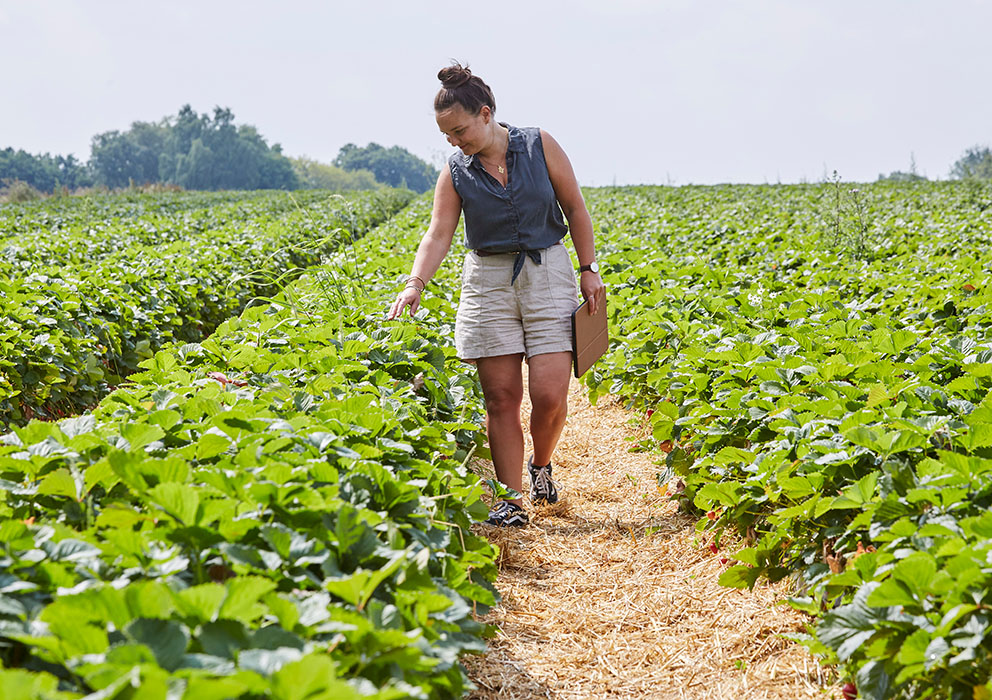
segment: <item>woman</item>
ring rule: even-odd
[[[580,287],[592,314],[603,302],[605,290],[596,265],[592,223],[571,166],[559,144],[542,129],[513,127],[494,120],[495,101],[489,86],[457,63],[438,72],[442,87],[435,97],[436,122],[450,144],[459,148],[448,160],[437,181],[430,225],[420,244],[408,282],[390,308],[388,319],[398,318],[407,306],[412,314],[418,310],[422,292],[448,252],[462,211],[465,215],[466,247],[461,298],[456,318],[456,348],[460,358],[476,364],[485,399],[489,443],[496,474],[501,483],[521,493],[524,440],[519,411],[523,394],[522,357],[529,363],[529,391],[532,407],[530,426],[534,452],[528,460],[531,503],[556,503],[559,494],[551,477],[552,456],[566,418],[571,359],[571,314],[577,306],[576,276],[562,239],[569,230],[580,265]],[[528,521],[519,498],[496,503],[485,522],[498,526],[524,526]]]

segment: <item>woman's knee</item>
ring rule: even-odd
[[[487,413],[491,415],[516,411],[518,416],[522,400],[522,390],[514,387],[504,386],[491,387],[484,392],[484,396]]]
[[[567,391],[556,391],[548,389],[531,390],[531,397],[532,411],[537,416],[558,416],[567,413]]]

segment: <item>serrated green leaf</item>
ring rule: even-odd
[[[63,467],[51,472],[45,476],[38,488],[38,495],[49,495],[67,497],[76,500],[80,500],[81,496],[80,490],[75,477],[68,469]]]
[[[152,503],[173,518],[179,525],[194,525],[198,523],[199,495],[197,491],[185,485],[173,482],[159,484],[148,491]]]
[[[240,576],[226,582],[227,594],[217,614],[218,618],[226,618],[240,621],[249,624],[259,616],[265,612],[265,606],[260,604],[259,600],[265,595],[275,589],[277,584],[272,581],[258,577],[248,576]]]
[[[354,688],[347,683],[336,678],[337,673],[335,663],[325,655],[311,654],[296,661],[286,664],[272,676],[272,688],[273,698],[280,700],[307,700],[311,698],[331,698],[343,700],[360,700],[363,696]]]
[[[146,618],[138,618],[131,622],[124,631],[127,636],[136,642],[145,645],[151,650],[160,666],[170,671],[178,668],[182,662],[190,637],[188,629],[176,621]]]
[[[140,423],[128,423],[121,429],[121,434],[128,442],[132,450],[138,450],[143,448],[149,444],[164,437],[165,433],[163,429],[159,426]]]
[[[227,593],[227,589],[222,585],[215,583],[207,583],[185,589],[176,594],[177,609],[183,614],[194,619],[194,625],[214,620]]]

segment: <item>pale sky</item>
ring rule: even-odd
[[[467,64],[495,90],[498,119],[520,126],[542,126],[562,144],[582,185],[818,181],[835,169],[845,181],[872,181],[882,172],[908,170],[913,156],[919,173],[942,179],[968,146],[992,144],[992,3],[975,0],[676,0],[599,0],[476,2],[394,0],[359,2],[238,1],[0,0],[0,146],[88,158],[92,135],[173,114],[186,102],[202,114],[217,105],[232,108],[237,123],[250,123],[288,155],[331,161],[344,143],[399,145],[436,164],[451,150],[436,127],[432,107],[437,71],[453,57]]]

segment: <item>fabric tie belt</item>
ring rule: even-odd
[[[496,255],[516,255],[514,262],[511,280],[511,286],[515,281],[523,268],[525,259],[529,257],[534,263],[538,265],[542,264],[541,251],[537,250],[503,251],[489,251],[478,249],[474,251],[477,255],[484,257]]]

